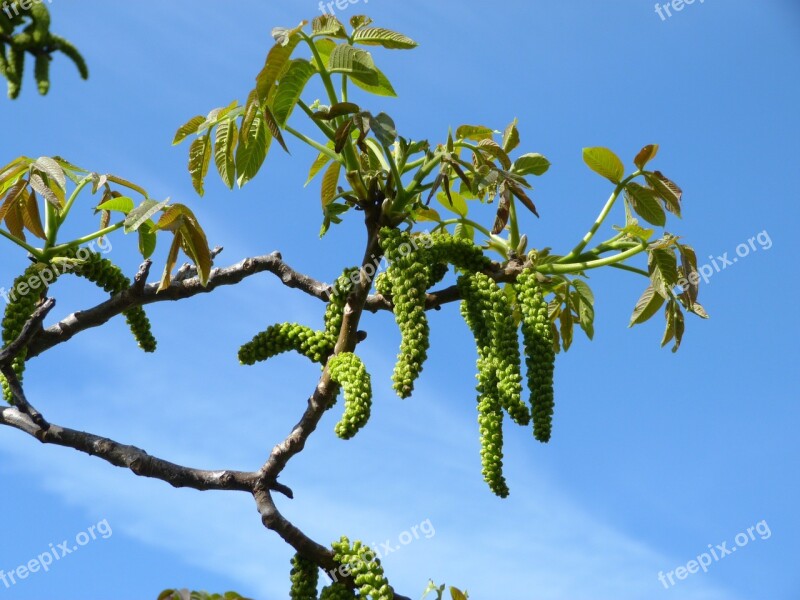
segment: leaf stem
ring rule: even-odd
[[[345,164],[344,158],[333,150],[324,145],[323,145],[295,129],[287,124],[284,127],[285,131],[296,137],[317,150],[321,153],[324,154],[333,160],[342,164]]]
[[[567,262],[574,259],[579,256],[594,236],[607,217],[621,193],[629,182],[642,173],[640,169],[625,179],[618,184],[598,216],[593,225],[571,252],[559,262]]]
[[[62,251],[71,248],[76,247],[104,236],[123,227],[125,222],[124,220],[112,225],[91,234],[84,236],[63,244],[49,248],[46,254],[48,257],[57,254]]]
[[[26,250],[39,260],[43,259],[43,254],[42,250],[34,248],[25,242],[19,239],[2,229],[0,229],[0,234],[16,244]]]
[[[577,273],[586,270],[614,265],[634,256],[646,250],[648,244],[639,244],[634,247],[613,256],[587,261],[576,263],[569,263],[565,264],[557,263],[546,264],[536,267],[537,271],[544,274],[556,274]]]

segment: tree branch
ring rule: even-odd
[[[138,476],[161,480],[177,488],[189,488],[201,491],[217,490],[253,492],[254,486],[262,477],[259,473],[228,470],[209,471],[196,469],[178,465],[150,455],[142,449],[92,434],[50,424],[43,426],[36,423],[33,418],[16,407],[10,407],[0,410],[0,424],[10,426],[28,434],[44,444],[51,444],[71,448],[99,458],[115,466],[129,469]],[[293,497],[290,489],[273,480],[265,482],[268,488]],[[15,400],[19,405],[19,398],[15,396]]]
[[[39,305],[23,327],[18,337],[0,351],[0,367],[4,367],[8,364],[22,351],[30,344],[31,340],[40,330],[43,320],[55,305],[55,299],[49,298]]]
[[[90,309],[74,313],[61,321],[34,335],[29,345],[28,357],[34,357],[70,339],[78,333],[104,324],[127,309],[163,301],[175,301],[210,292],[221,286],[235,285],[247,278],[262,272],[269,272],[275,275],[288,287],[298,289],[314,297],[327,301],[331,290],[330,286],[294,270],[283,261],[279,252],[272,254],[249,258],[227,268],[217,268],[213,270],[204,288],[196,276],[173,281],[167,289],[157,293],[158,284],[142,285],[150,264],[144,263],[131,288]]]

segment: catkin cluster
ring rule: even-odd
[[[322,589],[320,596],[320,600],[354,600],[358,597],[342,583],[334,583]]]
[[[285,352],[293,350],[317,363],[323,364],[333,350],[336,340],[330,335],[321,331],[316,331],[309,327],[295,323],[283,323],[273,325],[257,335],[249,342],[240,347],[238,357],[241,364],[250,365],[263,361]]]
[[[391,265],[385,274],[385,281],[380,282],[380,288],[391,293],[395,318],[401,334],[401,346],[392,376],[394,389],[401,398],[408,398],[413,391],[414,385],[422,370],[429,346],[429,327],[425,311],[426,290],[434,279],[434,274],[430,262],[408,233],[385,228],[381,233],[381,242],[383,250]]]
[[[331,379],[342,386],[345,399],[344,415],[335,428],[335,432],[341,439],[350,439],[367,423],[371,412],[372,392],[370,376],[361,360],[355,354],[346,352],[334,356],[328,363]]]
[[[317,590],[319,570],[316,564],[296,553],[291,560],[291,567],[290,577],[291,581],[290,600],[317,600]]]
[[[36,278],[41,265],[29,265],[21,275],[14,280],[12,289],[2,322],[2,331],[3,347],[17,339],[26,323],[35,311],[37,304],[45,293],[47,289],[31,290],[25,295],[18,292],[20,284],[28,282]],[[12,367],[19,380],[22,381],[25,366],[26,352],[24,349],[12,362]],[[13,404],[13,397],[6,378],[0,374],[0,387],[2,387],[3,398],[8,402]]]
[[[374,600],[393,600],[394,594],[384,575],[383,569],[373,550],[359,541],[351,543],[347,537],[342,537],[340,541],[332,544],[335,560],[339,563],[348,567],[362,598],[370,598]]]
[[[515,286],[519,305],[522,315],[522,328],[526,357],[528,385],[530,389],[535,438],[542,442],[548,442],[551,436],[554,407],[553,377],[554,371],[555,353],[548,311],[548,306],[534,272],[526,271],[519,276]]]
[[[49,69],[53,51],[60,51],[73,61],[84,79],[88,78],[88,70],[84,58],[69,41],[50,32],[50,15],[42,0],[32,2],[27,9],[20,6],[20,0],[6,2],[0,12],[0,74],[8,80],[8,96],[13,99],[18,97],[20,93],[26,53],[31,54],[35,59],[34,73],[39,93],[45,95],[49,90],[50,84]],[[16,32],[20,26],[24,26],[22,31]]]
[[[340,331],[343,319],[344,308],[347,302],[348,297],[354,286],[353,282],[359,272],[359,268],[349,268],[344,271],[335,282],[333,291],[324,316],[325,330],[328,334],[338,338]]]
[[[509,491],[502,472],[503,446],[503,408],[520,424],[527,424],[530,418],[527,408],[521,400],[521,382],[519,352],[516,330],[511,313],[511,307],[504,293],[491,278],[481,273],[460,275],[458,285],[462,299],[461,313],[474,335],[478,351],[478,415],[483,476],[492,491],[500,497],[506,497]]]
[[[74,250],[68,254],[73,258],[79,256],[81,260],[77,262],[70,272],[94,283],[112,296],[130,288],[131,282],[118,267],[98,253],[89,251],[84,248],[79,254]],[[152,334],[150,322],[143,308],[138,306],[123,311],[123,315],[140,348],[146,352],[154,352],[156,348],[156,341]]]

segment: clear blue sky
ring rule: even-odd
[[[356,439],[346,444],[333,436],[334,413],[282,476],[298,498],[279,502],[286,515],[320,541],[348,535],[380,544],[429,519],[436,531],[385,557],[387,572],[402,592],[417,598],[429,577],[468,588],[475,599],[544,600],[787,600],[800,598],[798,486],[797,295],[791,228],[798,222],[797,137],[800,132],[800,10],[795,1],[699,0],[662,21],[650,0],[491,2],[361,0],[343,16],[364,12],[421,42],[414,53],[376,52],[377,62],[392,79],[401,98],[369,105],[390,111],[403,135],[443,141],[449,126],[479,122],[499,129],[518,116],[525,150],[545,153],[554,165],[533,192],[543,218],[525,220],[532,245],[568,250],[593,220],[610,188],[581,163],[581,147],[604,144],[629,160],[646,143],[662,144],[656,165],[685,189],[685,218],[669,228],[694,245],[703,263],[762,233],[770,242],[715,276],[700,294],[712,320],[689,319],[684,346],[676,356],[658,347],[662,323],[625,328],[644,281],[618,271],[591,278],[597,299],[596,341],[579,340],[557,363],[555,433],[549,446],[537,444],[526,429],[507,426],[506,472],[512,496],[501,502],[481,482],[474,402],[474,345],[454,306],[431,316],[434,348],[415,397],[402,402],[392,395],[388,379],[399,339],[388,313],[364,319],[372,334],[360,350],[376,384],[374,418]],[[2,164],[17,155],[61,155],[89,169],[120,174],[144,185],[152,195],[189,203],[205,225],[211,243],[226,246],[220,264],[279,249],[290,264],[328,282],[361,251],[354,218],[319,242],[318,188],[302,188],[311,155],[294,143],[292,158],[275,152],[257,179],[241,191],[229,192],[212,176],[204,200],[194,195],[185,169],[187,148],[169,146],[175,127],[194,114],[244,98],[271,42],[269,30],[319,14],[315,1],[263,2],[52,0],[54,28],[76,42],[90,62],[91,79],[81,83],[66,59],[55,60],[51,94],[39,99],[29,79],[18,102],[3,101]],[[111,436],[172,460],[200,467],[254,469],[291,428],[312,388],[317,369],[289,356],[250,369],[237,365],[236,348],[264,326],[279,321],[319,322],[322,307],[265,276],[203,298],[149,309],[161,350],[148,356],[137,351],[121,320],[77,338],[29,365],[28,394],[52,421]],[[249,496],[178,491],[63,449],[42,446],[17,431],[1,430],[0,435],[0,496],[4,510],[0,568],[8,571],[105,518],[114,532],[7,590],[0,582],[0,600],[153,598],[166,586],[235,590],[261,600],[287,597],[289,548],[262,527]],[[771,532],[666,591],[656,577],[677,567],[764,520]],[[58,285],[58,315],[89,306],[103,295],[77,281]],[[135,271],[134,240],[113,237],[113,259]],[[25,261],[6,247],[0,267],[0,285],[8,286]]]

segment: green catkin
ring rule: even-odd
[[[351,439],[367,422],[370,416],[372,397],[371,381],[370,376],[361,360],[354,353],[340,353],[330,360],[328,366],[332,380],[341,385],[343,389],[345,400],[344,414],[341,420],[335,427],[335,432],[341,439]]]
[[[356,595],[343,584],[339,583],[334,583],[322,589],[320,596],[320,600],[356,600]]]
[[[291,560],[292,567],[290,574],[291,583],[290,600],[317,600],[317,591],[319,570],[316,564],[296,553]]]
[[[245,365],[252,365],[288,351],[295,351],[315,362],[322,364],[333,350],[336,340],[324,332],[316,331],[309,327],[295,323],[274,324],[255,336],[252,340],[241,347],[238,356],[241,363]]]
[[[60,51],[72,60],[76,66],[82,79],[88,79],[89,73],[85,60],[75,46],[62,37],[50,34],[50,42],[53,48]]]
[[[50,55],[43,53],[36,56],[34,73],[38,91],[40,95],[45,95],[48,93],[50,85],[49,75],[50,65]]]
[[[340,541],[332,544],[335,560],[340,564],[347,566],[362,598],[370,598],[374,600],[393,600],[394,594],[384,574],[380,561],[373,550],[359,541],[355,541],[352,545],[347,537],[342,537]]]
[[[18,49],[13,44],[9,46],[7,57],[7,67],[8,97],[15,100],[21,92],[22,76],[24,69],[25,54],[24,50]]]
[[[464,238],[456,238],[445,232],[432,235],[426,252],[434,263],[448,263],[465,272],[479,272],[491,266],[491,260],[483,254],[483,251],[469,240]]]
[[[530,390],[535,439],[547,443],[551,438],[554,404],[553,380],[555,357],[553,339],[548,312],[548,306],[534,272],[526,271],[519,276],[515,286],[522,317],[522,328],[526,357],[528,386]]]
[[[492,307],[491,288],[477,275],[463,275],[457,280],[462,299],[461,313],[475,337],[478,350],[478,386],[478,416],[481,450],[482,471],[484,479],[495,494],[502,498],[508,497],[509,490],[502,471],[503,449],[503,406],[500,396],[499,374],[492,339],[494,317]]]
[[[113,296],[126,290],[131,286],[131,282],[117,266],[97,253],[84,248],[80,250],[74,250],[69,253],[69,257],[80,259],[71,270],[67,271],[93,282],[99,287]],[[140,348],[146,352],[156,352],[156,341],[152,334],[150,322],[142,307],[134,307],[122,312],[130,329]]]
[[[337,280],[334,285],[333,291],[324,316],[325,330],[328,334],[338,338],[343,320],[344,308],[347,302],[347,299],[354,286],[353,279],[357,278],[360,271],[358,268],[349,268],[344,271]]]
[[[42,264],[33,264],[26,268],[24,272],[14,280],[2,322],[2,338],[4,347],[15,340],[20,334],[25,324],[33,314],[39,301],[46,293],[46,288],[40,288],[36,290],[31,289],[25,294],[19,293],[19,286],[23,283],[29,286],[29,282],[34,280],[39,281],[38,274],[42,268]],[[22,381],[25,367],[26,352],[22,351],[12,362],[12,368],[20,381]],[[0,374],[0,385],[2,389],[3,397],[8,403],[13,404],[13,395],[5,377]]]
[[[425,292],[432,277],[431,269],[423,252],[417,252],[419,247],[414,239],[407,233],[384,228],[381,233],[381,243],[386,256],[392,264],[386,273],[393,300],[393,312],[401,334],[401,345],[392,377],[394,389],[401,398],[408,398],[413,391],[414,383],[421,373],[429,345],[429,327],[425,310]]]

